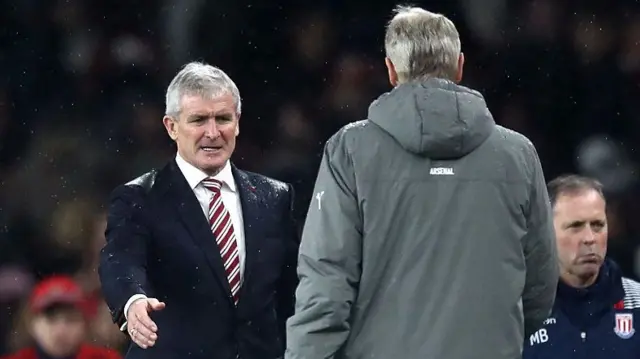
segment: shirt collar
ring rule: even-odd
[[[185,160],[177,153],[176,160],[177,165],[183,174],[192,190],[195,188],[205,179],[210,177],[205,173]],[[224,187],[225,186],[235,193],[236,189],[236,186],[231,169],[230,161],[227,161],[220,172],[213,177],[213,178],[222,182]]]

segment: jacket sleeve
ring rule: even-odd
[[[286,327],[285,329],[286,320],[293,315],[295,302],[295,292],[298,282],[296,269],[298,258],[298,252],[300,241],[299,230],[294,215],[294,200],[295,196],[293,187],[287,184],[289,197],[286,203],[283,215],[283,226],[285,230],[285,256],[284,267],[277,286],[278,302],[277,312],[279,321],[281,337],[286,337]]]
[[[319,359],[332,358],[347,339],[350,328],[349,320],[351,309],[357,294],[361,274],[362,240],[362,222],[356,193],[355,176],[351,159],[345,148],[342,137],[334,136],[326,144],[314,190],[314,197],[311,202],[303,231],[298,262],[298,276],[300,282],[296,292],[296,302],[295,313],[287,322],[287,348],[285,359]]]
[[[526,265],[526,281],[522,297],[525,322],[525,337],[530,336],[543,326],[543,322],[549,317],[554,303],[559,277],[559,268],[551,208],[543,172],[538,156],[532,144],[532,157],[530,161],[533,169],[527,217],[527,224],[528,230],[523,242],[523,249]]]
[[[146,270],[147,248],[149,237],[148,230],[142,220],[141,212],[144,205],[144,191],[141,186],[131,185],[124,185],[117,188],[111,195],[107,221],[106,235],[106,243],[101,252],[100,258],[99,275],[105,300],[110,309],[114,322],[121,326],[125,321],[124,306],[131,296],[137,294],[148,295]]]

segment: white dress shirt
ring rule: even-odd
[[[243,282],[246,255],[242,209],[239,195],[235,181],[232,174],[230,162],[228,161],[217,175],[213,176],[213,178],[222,182],[221,193],[223,204],[230,214],[237,243],[240,265],[240,281]],[[210,176],[186,161],[178,154],[176,156],[176,163],[195,195],[201,207],[206,220],[208,221],[209,204],[213,196],[213,192],[205,188],[202,181]],[[124,312],[125,318],[127,318],[127,313],[130,306],[136,299],[146,298],[146,296],[141,294],[135,294],[125,303]],[[122,326],[121,331],[126,329],[126,323]],[[215,240],[212,235],[211,241]]]

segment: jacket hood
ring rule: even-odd
[[[412,82],[400,85],[379,97],[369,106],[369,119],[388,133],[407,151],[434,159],[455,159],[465,156],[483,143],[489,136],[495,127],[495,123],[482,95],[478,92],[442,79],[431,79],[421,82]]]

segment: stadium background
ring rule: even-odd
[[[383,63],[383,28],[395,3],[388,1],[282,1],[144,0],[132,1],[96,0],[0,0],[0,354],[23,344],[27,334],[21,324],[22,302],[35,280],[52,273],[73,273],[95,297],[96,313],[90,333],[93,341],[109,345],[123,345],[121,337],[100,302],[95,257],[103,241],[105,200],[112,188],[166,162],[175,152],[161,124],[166,86],[181,65],[192,60],[203,60],[223,68],[238,84],[244,102],[240,136],[234,160],[240,167],[294,183],[298,193],[297,214],[303,221],[324,141],[343,124],[365,118],[370,101],[389,88]],[[498,123],[528,135],[538,148],[547,179],[573,170],[602,179],[609,195],[610,255],[620,262],[627,276],[638,277],[639,189],[637,171],[640,153],[636,148],[640,129],[640,7],[637,1],[540,0],[532,1],[488,0],[415,1],[415,5],[448,15],[459,27],[466,59],[464,84],[482,91]]]

